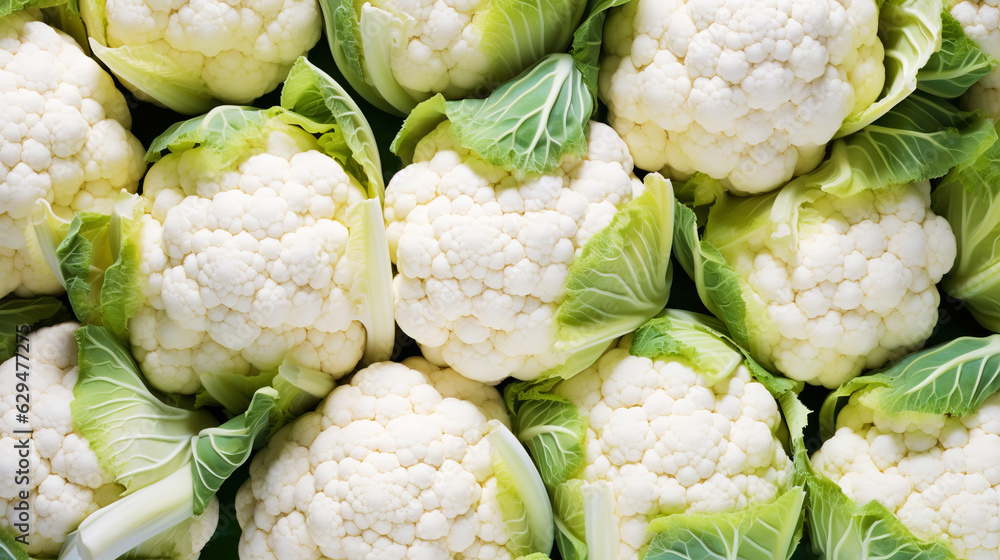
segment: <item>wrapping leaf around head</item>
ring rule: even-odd
[[[953,169],[939,184],[931,195],[935,212],[947,219],[955,234],[958,251],[955,266],[944,278],[941,286],[949,295],[964,301],[968,309],[980,324],[994,332],[1000,332],[1000,143],[988,138],[980,147],[980,154],[970,161]]]
[[[418,14],[397,3],[386,1],[321,0],[321,5],[330,49],[339,69],[354,89],[368,101],[384,111],[406,115],[420,102],[440,93],[452,100],[465,98],[510,79],[546,55],[564,50],[584,10],[587,0],[546,0],[542,2],[524,2],[512,0],[493,0],[470,9],[447,2]],[[428,43],[423,37],[432,37],[435,41]]]
[[[881,372],[856,378],[831,393],[824,402],[819,416],[821,432],[825,439],[833,437],[838,425],[853,432],[870,423],[873,414],[904,423],[914,422],[913,426],[930,425],[933,417],[965,418],[976,413],[986,400],[1000,390],[1000,334],[983,338],[962,337],[932,348],[912,354]],[[861,559],[952,560],[961,556],[945,538],[920,538],[889,508],[878,501],[860,503],[851,498],[819,468],[809,463],[801,440],[797,447],[807,476],[809,523],[813,549],[831,560]],[[882,486],[887,496],[891,491],[879,478],[870,482]],[[839,409],[849,397],[852,411]],[[924,458],[930,462],[943,461],[939,455]],[[926,484],[937,484],[931,478]]]
[[[645,433],[639,425],[630,428],[608,421],[609,412],[603,411],[613,401],[634,398],[625,394],[604,397],[596,407],[569,400],[561,383],[574,383],[593,392],[596,382],[583,376],[596,373],[590,370],[569,381],[514,382],[505,388],[504,397],[514,422],[514,432],[530,452],[551,495],[556,517],[556,540],[562,558],[603,560],[620,557],[622,506],[616,493],[624,491],[613,480],[589,480],[602,469],[589,465],[586,449],[597,444],[589,439],[590,414],[600,414],[603,432],[630,429],[638,447],[632,450],[645,464],[654,443],[639,443]],[[772,501],[735,510],[708,514],[676,512],[638,511],[649,519],[647,543],[637,552],[639,558],[789,558],[802,533],[802,506],[805,495],[799,474],[793,473]],[[751,378],[763,384],[770,398],[777,400],[792,438],[801,438],[807,412],[794,395],[801,385],[772,375],[732,342],[719,322],[707,316],[669,309],[640,327],[627,342],[620,344],[611,365],[603,366],[617,371],[628,368],[620,359],[621,349],[627,348],[630,356],[673,363],[699,377],[698,387],[727,386],[739,367],[746,367]],[[615,464],[637,462],[618,455]],[[661,399],[643,392],[642,402]],[[633,372],[637,380],[645,375]]]

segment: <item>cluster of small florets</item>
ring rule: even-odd
[[[563,299],[570,266],[590,238],[610,223],[617,210],[641,191],[642,183],[635,177],[627,148],[611,128],[597,122],[590,125],[587,154],[583,158],[566,157],[559,168],[547,175],[523,175],[487,163],[459,143],[447,121],[418,143],[413,163],[395,175],[386,190],[385,215],[390,248],[398,272],[394,280],[396,319],[402,330],[419,342],[426,358],[451,367],[470,378],[494,384],[509,376],[530,380],[565,359],[552,351],[555,335],[553,316]]]
[[[961,418],[935,414],[911,413],[892,415],[865,407],[861,393],[855,393],[839,415],[837,431],[811,459],[816,470],[839,485],[847,496],[862,504],[875,500],[893,512],[908,529],[921,539],[931,540],[946,536],[960,559],[984,560],[1000,558],[1000,393],[989,397],[975,413]]]
[[[651,518],[674,513],[712,513],[737,511],[755,504],[773,502],[788,485],[793,466],[776,435],[782,420],[775,400],[763,385],[751,379],[748,369],[741,365],[728,379],[710,386],[703,375],[682,361],[630,356],[627,344],[606,353],[594,366],[557,386],[554,393],[572,402],[588,420],[585,448],[585,465],[578,477],[586,482],[607,481],[614,487],[615,513],[620,520],[618,558],[622,560],[638,558],[638,550],[649,543],[648,525]]]

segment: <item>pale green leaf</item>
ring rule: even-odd
[[[554,526],[551,502],[541,479],[528,454],[511,432],[500,421],[489,420],[490,430],[487,436],[493,450],[493,465],[499,482],[497,496],[515,555],[522,556],[537,552],[550,553],[554,540]]]
[[[583,21],[574,33],[572,45],[572,54],[577,67],[584,77],[584,82],[594,98],[594,107],[597,107],[596,99],[599,69],[599,60],[603,36],[604,23],[607,17],[607,11],[612,8],[626,4],[631,0],[589,0]]]
[[[836,484],[824,478],[809,476],[807,486],[809,497],[807,507],[810,538],[814,550],[828,560],[955,560],[955,556],[944,544],[937,542],[928,543],[916,539],[892,513],[875,501],[863,506],[848,498]]]
[[[959,97],[975,83],[990,73],[997,63],[996,59],[983,51],[976,42],[967,37],[960,24],[946,9],[942,9],[942,48],[934,53],[917,74],[917,88],[933,95],[950,99]]]
[[[279,392],[272,388],[264,388],[255,392],[251,401],[245,412],[219,426],[202,430],[193,441],[193,489],[195,514],[201,514],[217,491],[233,472],[247,461],[254,450],[262,446],[282,421],[282,412],[278,405]]]
[[[215,419],[207,412],[185,410],[164,404],[145,385],[138,369],[127,348],[106,329],[89,324],[76,331],[76,337],[79,353],[79,377],[74,389],[74,399],[71,406],[75,428],[86,437],[102,465],[114,474],[116,481],[132,492],[168,476],[188,463],[191,457],[190,440],[202,429],[216,425]]]
[[[515,435],[527,448],[539,470],[540,475],[547,486],[552,487],[565,482],[581,468],[584,458],[583,442],[586,434],[587,420],[571,402],[549,392],[555,382],[551,381],[538,384],[527,382],[515,382],[504,388],[505,399],[511,412]]]
[[[442,96],[436,96],[418,105],[407,119],[392,145],[392,150],[408,164],[418,141],[446,118],[452,123],[453,130],[460,143],[493,165],[526,173],[548,173],[557,167],[565,155],[581,156],[587,151],[586,131],[594,104],[584,86],[582,77],[569,55],[557,54],[548,56],[496,90],[487,99],[472,99],[446,102]]]
[[[92,52],[102,62],[123,82],[140,91],[164,106],[179,113],[190,115],[201,114],[218,104],[200,76],[194,74],[172,58],[155,50],[151,45],[127,46],[112,48],[99,43],[92,35],[89,43]]]
[[[738,512],[710,514],[675,514],[659,518],[650,523],[649,531],[656,533],[643,560],[784,560],[790,557],[798,543],[801,533],[805,492],[802,487],[794,487],[784,492],[775,502],[755,505]]]
[[[347,91],[329,76],[307,61],[304,57],[300,57],[293,65],[282,89],[281,106],[318,123],[335,124],[350,151],[350,159],[340,162],[344,164],[354,163],[362,173],[352,172],[367,188],[370,196],[383,200],[385,185],[382,177],[381,160],[374,134],[366,117]]]
[[[679,202],[674,203],[675,227],[673,253],[682,267],[694,281],[701,301],[715,316],[723,321],[730,333],[739,345],[744,346],[748,344],[749,336],[746,325],[747,309],[742,294],[739,277],[734,269],[728,264],[720,251],[709,242],[700,238],[696,216],[694,212]]]
[[[942,283],[944,290],[953,297],[963,300],[974,317],[985,327],[995,332],[1000,332],[1000,141],[986,144],[980,155],[972,161],[957,167],[946,176],[932,194],[933,210],[947,220],[955,234],[958,251],[954,266]]]
[[[939,48],[942,35],[941,0],[886,0],[881,6],[879,12],[879,36],[884,48],[885,84],[877,101],[846,118],[837,134],[840,137],[856,132],[879,118],[916,89],[917,73]]]
[[[618,211],[610,224],[592,237],[571,265],[566,287],[566,298],[556,311],[555,320],[557,327],[556,350],[568,356],[577,355],[561,367],[545,374],[563,377],[570,377],[592,364],[613,340],[632,331],[661,311],[666,305],[672,280],[672,271],[669,257],[674,234],[674,200],[670,182],[654,173],[645,178],[645,192]]]

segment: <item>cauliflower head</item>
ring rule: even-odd
[[[556,385],[552,392],[573,404],[588,421],[583,446],[585,456],[582,468],[570,479],[586,483],[609,482],[614,495],[614,514],[619,524],[616,558],[623,560],[638,558],[652,537],[648,530],[652,518],[675,513],[708,513],[731,512],[775,500],[790,484],[793,466],[776,434],[783,422],[775,399],[762,384],[752,379],[746,367],[740,364],[729,378],[713,383],[685,360],[669,358],[650,359],[629,354],[630,337],[626,337],[588,370]]]
[[[0,106],[0,243],[0,297],[13,293],[22,296],[59,293],[64,290],[40,254],[30,232],[32,214],[37,201],[45,201],[59,217],[68,219],[77,211],[109,212],[118,193],[123,189],[134,192],[145,169],[142,144],[129,132],[131,117],[124,98],[116,88],[112,78],[84,53],[72,38],[35,19],[31,12],[21,11],[0,19],[0,79],[3,102]]]
[[[133,352],[149,382],[162,391],[191,394],[202,388],[199,374],[223,372],[247,376],[279,365],[286,357],[336,378],[354,369],[365,349],[366,331],[356,316],[350,289],[364,264],[347,253],[351,234],[350,209],[368,197],[357,180],[321,150],[316,139],[299,128],[272,120],[264,132],[249,139],[237,158],[221,170],[203,161],[213,156],[200,146],[167,155],[152,166],[145,180],[143,195],[148,205],[137,235],[140,255],[139,275],[143,280],[144,305],[129,322]]]
[[[967,36],[975,41],[982,50],[994,58],[1000,58],[1000,8],[995,0],[985,0],[979,1],[964,0],[952,3],[950,13],[961,25]],[[964,102],[969,108],[982,110],[995,120],[1000,119],[1000,94],[997,90],[1000,86],[1000,69],[994,68],[990,73],[974,84],[964,96]]]
[[[121,57],[127,67],[119,67],[114,50],[107,54],[99,45],[95,50],[139,98],[165,103],[158,90],[170,87],[177,78],[164,69],[165,76],[143,75],[145,79],[134,79],[134,68],[142,68],[143,58],[149,58],[154,66],[170,64],[169,70],[178,70],[204,87],[210,96],[225,103],[246,104],[272,90],[285,79],[294,61],[309,50],[319,40],[322,24],[317,0],[274,0],[263,2],[230,2],[215,0],[196,0],[165,3],[142,0],[101,0],[103,15],[84,13],[92,36],[111,49],[123,49],[136,58]],[[168,104],[172,109],[181,110],[185,108]],[[187,113],[201,111],[182,110]]]
[[[406,114],[418,103],[440,92],[449,99],[477,97],[514,77],[546,54],[565,51],[586,5],[584,0],[552,0],[536,3],[516,3],[494,0],[377,0],[367,2],[333,0],[327,11],[355,12],[355,19],[348,24],[352,28],[340,30],[329,38],[338,65],[359,92],[365,94],[369,101]],[[359,61],[350,61],[342,51],[360,50]],[[336,21],[342,14],[326,15]],[[344,42],[361,43],[348,48]]]
[[[276,434],[251,463],[249,480],[240,488],[236,498],[237,517],[244,533],[239,548],[241,559],[284,559],[505,559],[516,558],[501,502],[504,489],[496,471],[489,420],[510,424],[500,394],[493,388],[465,378],[449,369],[440,369],[418,357],[400,363],[379,362],[358,372],[348,385],[337,387],[315,412],[308,413]]]
[[[384,212],[391,255],[398,268],[393,282],[396,321],[404,332],[416,340],[430,361],[453,368],[464,376],[493,384],[509,376],[530,380],[566,360],[552,349],[557,335],[553,317],[565,296],[570,266],[590,239],[611,222],[617,211],[641,192],[643,185],[635,176],[627,147],[612,129],[595,121],[589,125],[587,154],[581,158],[566,156],[556,170],[546,175],[528,175],[489,164],[457,141],[450,123],[446,120],[417,144],[412,163],[394,176],[387,187]]]
[[[877,3],[867,0],[803,0],[748,2],[741,0],[673,1],[637,0],[610,11],[605,27],[599,86],[600,97],[608,106],[610,124],[622,135],[638,167],[683,178],[699,171],[719,180],[735,193],[767,192],[820,164],[825,146],[837,133],[846,118],[876,101],[884,85],[883,46],[877,34],[879,24]]]
[[[876,367],[920,347],[936,326],[940,298],[936,284],[951,267],[956,255],[955,237],[947,221],[931,212],[928,181],[841,197],[816,190],[809,200],[798,206],[792,223],[775,223],[772,209],[793,206],[786,198],[798,196],[789,187],[769,200],[725,198],[709,217],[703,238],[719,249],[737,273],[747,307],[746,326],[754,356],[791,378],[832,388],[860,374],[863,369]]]
[[[1000,446],[1000,393],[989,396],[975,413],[963,417],[915,412],[892,414],[867,406],[863,393],[854,393],[837,418],[837,431],[811,458],[816,471],[836,483],[848,497],[861,504],[874,500],[886,507],[917,537],[926,540],[946,538],[959,559],[984,560],[1000,558]]]
[[[101,463],[85,437],[75,430],[71,407],[74,397],[73,390],[78,378],[77,347],[73,332],[80,326],[76,323],[69,322],[37,330],[29,335],[27,356],[13,357],[0,365],[0,465],[5,473],[16,473],[26,448],[28,466],[27,483],[23,484],[13,476],[4,477],[0,484],[0,529],[12,530],[24,510],[19,493],[27,490],[30,533],[25,551],[34,558],[53,558],[57,556],[64,541],[88,515],[117,500],[125,489],[115,482],[114,474]],[[218,501],[213,499],[206,512],[184,524],[184,539],[175,538],[163,543],[147,543],[136,551],[139,558],[163,556],[167,552],[172,558],[196,558],[215,530],[218,517]],[[31,402],[28,424],[19,422],[17,385],[27,370]],[[32,429],[31,435],[18,434],[14,431]]]

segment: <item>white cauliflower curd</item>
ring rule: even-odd
[[[142,145],[129,131],[131,117],[124,99],[111,77],[86,55],[72,38],[36,19],[31,12],[21,11],[0,19],[0,192],[0,298],[12,292],[20,296],[61,293],[63,288],[42,257],[30,232],[32,214],[38,201],[47,202],[58,217],[67,219],[77,212],[109,212],[122,188],[134,193],[145,169]]]
[[[1000,395],[995,394],[986,399],[975,413],[963,417],[915,412],[889,414],[877,407],[869,408],[861,393],[854,393],[837,418],[837,432],[811,458],[816,472],[836,483],[848,497],[860,504],[875,500],[892,512],[914,536],[926,540],[944,538],[958,558],[964,560],[994,560],[1000,557],[1000,410]]]
[[[296,127],[273,122],[238,151],[240,155],[221,170],[205,163],[213,156],[200,146],[167,155],[153,166],[145,179],[143,197],[149,202],[138,235],[144,304],[129,324],[133,351],[150,383],[164,391],[191,394],[203,387],[199,375],[223,372],[246,375],[278,366],[286,357],[336,378],[352,370],[361,358],[366,342],[366,331],[356,316],[351,289],[365,265],[347,254],[350,235],[357,235],[348,219],[351,208],[368,197],[359,182],[321,150],[315,138]]]
[[[586,5],[585,0],[547,0],[543,2],[515,2],[492,0],[328,0],[323,4],[324,14],[333,31],[328,37],[333,54],[341,71],[358,91],[376,106],[406,114],[419,102],[439,93],[450,99],[479,97],[514,77],[548,53],[565,51]]]
[[[500,394],[493,388],[464,378],[449,369],[440,369],[417,357],[400,363],[377,363],[358,372],[349,385],[340,386],[313,412],[307,413],[275,435],[251,464],[249,480],[240,488],[236,498],[236,514],[244,533],[238,549],[243,560],[278,559],[441,559],[512,559],[533,551],[523,549],[524,533],[513,534],[506,520],[517,519],[512,527],[517,527],[525,510],[518,497],[510,497],[510,483],[498,469],[497,450],[490,436],[490,420],[510,424]],[[543,507],[550,523],[552,512]]]
[[[928,181],[865,192],[842,198],[817,191],[808,200],[789,201],[797,195],[790,187],[765,201],[727,197],[711,212],[703,238],[720,250],[739,277],[747,312],[745,322],[754,356],[789,377],[832,388],[860,374],[863,369],[873,368],[921,347],[937,323],[940,297],[936,284],[951,267],[956,255],[955,237],[947,221],[931,212]]]
[[[616,559],[633,560],[652,537],[648,529],[651,518],[674,513],[710,513],[731,512],[774,501],[789,485],[793,466],[776,435],[782,420],[775,398],[740,365],[729,378],[712,385],[701,373],[682,360],[648,358],[629,355],[627,339],[589,369],[556,386],[552,393],[571,402],[588,421],[584,443],[584,464],[572,479],[588,483],[607,481],[614,495],[614,514],[619,525]]]
[[[95,52],[137,96],[148,101],[154,101],[186,114],[202,113],[209,108],[213,99],[226,103],[247,104],[278,86],[285,78],[295,60],[306,53],[319,39],[322,27],[320,10],[316,0],[273,0],[252,2],[209,0],[188,0],[166,3],[143,0],[100,0],[94,3],[83,2],[81,6]]]
[[[610,11],[605,27],[599,91],[609,110],[609,122],[626,142],[638,167],[682,179],[698,171],[719,180],[735,193],[761,193],[778,187],[794,176],[808,172],[821,162],[826,144],[836,135],[846,117],[871,105],[878,98],[884,83],[883,45],[878,36],[879,10],[872,0],[672,0],[636,0]]]
[[[450,121],[443,123],[418,143],[412,163],[395,175],[387,187],[384,213],[391,254],[399,272],[393,281],[397,322],[402,330],[417,341],[430,361],[451,367],[463,375],[493,384],[510,375],[529,380],[567,360],[554,349],[557,334],[554,316],[564,299],[571,265],[589,239],[609,224],[619,209],[641,192],[642,184],[635,176],[627,148],[611,128],[599,123],[590,123],[587,154],[581,158],[566,156],[552,173],[542,175],[513,172],[487,163],[456,140]]]

